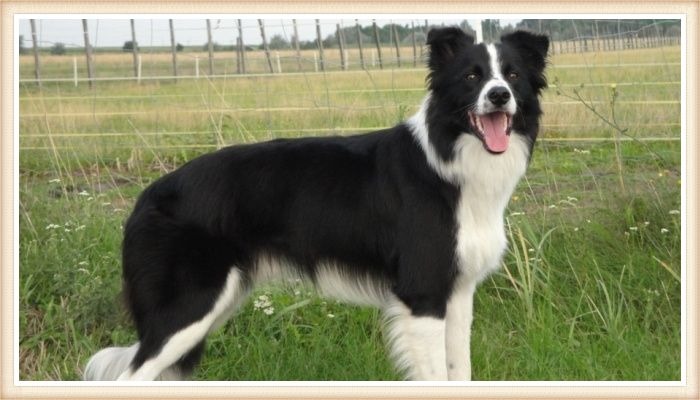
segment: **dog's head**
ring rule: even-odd
[[[428,77],[431,100],[429,115],[430,125],[439,126],[440,130],[475,135],[483,142],[485,149],[494,154],[502,153],[507,150],[511,133],[526,135],[533,144],[539,128],[539,118],[541,114],[538,97],[546,83],[544,72],[549,44],[547,36],[521,31],[503,35],[499,44],[475,44],[474,38],[455,27],[432,29],[428,35],[429,57],[428,64],[430,71]]]

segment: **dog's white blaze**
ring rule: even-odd
[[[395,297],[384,307],[384,315],[387,327],[386,334],[387,340],[390,346],[392,356],[398,369],[405,372],[410,380],[424,381],[447,380],[445,336],[445,320],[432,317],[418,317],[411,315],[411,310]]]
[[[478,97],[475,113],[481,115],[497,111],[492,103],[488,100],[487,95],[490,89],[501,86],[507,88],[511,95],[510,99],[501,109],[507,112],[511,115],[515,114],[517,110],[517,106],[513,92],[509,85],[502,75],[501,69],[500,60],[496,46],[493,44],[489,44],[485,46],[489,57],[489,65],[492,73],[490,78],[483,87]]]
[[[236,268],[232,268],[228,275],[222,291],[210,312],[198,321],[173,334],[164,344],[159,353],[146,361],[135,371],[128,370],[119,376],[118,380],[154,380],[200,342],[210,332],[215,329],[229,317],[245,297],[242,293],[242,286],[241,271]]]

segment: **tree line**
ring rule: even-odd
[[[681,20],[660,20],[646,19],[622,20],[523,19],[514,26],[510,24],[503,26],[498,19],[486,19],[481,21],[485,41],[496,41],[502,34],[519,29],[525,29],[536,32],[547,33],[554,41],[577,39],[615,37],[679,37],[681,32]],[[357,47],[359,39],[363,44],[377,41],[388,44],[394,42],[394,35],[398,36],[398,42],[404,45],[410,45],[414,39],[418,43],[424,43],[427,31],[437,25],[428,25],[426,20],[426,24],[419,25],[390,23],[380,26],[375,25],[342,27],[327,35],[322,40],[322,48],[338,48],[340,37],[346,47]],[[293,49],[296,39],[293,35],[288,38],[280,34],[275,34],[268,40],[268,47],[272,50]],[[310,40],[299,40],[299,49],[310,50],[319,48],[318,40],[315,38]],[[49,50],[54,55],[66,54],[67,49],[64,43],[54,43]],[[237,51],[237,45],[224,45],[213,42],[212,46],[214,51]],[[473,36],[476,32],[466,19],[458,25]],[[123,42],[122,51],[132,51],[135,45],[139,49],[138,42],[128,41]],[[24,36],[19,35],[19,54],[27,53]],[[264,45],[246,45],[246,50],[262,50]],[[200,46],[190,46],[192,49],[208,51],[208,42]],[[177,42],[176,51],[184,51],[187,47]]]

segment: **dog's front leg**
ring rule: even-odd
[[[385,317],[388,322],[388,335],[389,343],[398,368],[405,371],[408,379],[422,381],[442,381],[447,380],[447,375],[445,359],[445,319],[427,316],[414,316],[409,308],[396,298],[385,311]]]
[[[457,284],[447,304],[445,320],[446,320],[445,335],[447,374],[449,380],[471,380],[470,343],[471,327],[473,316],[473,298],[476,286],[472,283]]]

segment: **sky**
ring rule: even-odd
[[[40,47],[50,47],[59,41],[69,47],[83,47],[84,43],[82,23],[80,19],[49,19],[44,18],[36,20],[37,34]],[[94,47],[105,47],[122,46],[125,41],[131,40],[131,31],[129,19],[88,19],[88,31],[90,40]],[[170,46],[170,37],[168,19],[141,19],[135,18],[135,28],[137,41],[141,47],[150,46]],[[207,41],[206,19],[174,19],[175,40],[185,46],[203,46]],[[211,19],[212,31],[212,41],[222,45],[234,44],[238,33],[235,19]],[[268,40],[278,33],[289,40],[293,34],[292,19],[264,19],[265,29]],[[244,43],[253,45],[262,43],[259,26],[256,19],[242,19]],[[314,19],[304,19],[298,18],[297,23],[300,40],[316,40],[316,28]],[[355,19],[321,19],[321,31],[324,38],[334,32],[338,23],[345,27],[355,26]],[[31,47],[31,27],[28,19],[19,19],[18,34],[24,36],[25,46]],[[381,26],[388,23],[409,24],[413,21],[418,26],[422,26],[426,19],[376,19],[377,24]],[[429,24],[457,25],[469,16],[463,18],[447,19],[429,19]],[[501,25],[516,24],[519,20],[501,19]],[[372,19],[359,19],[359,23],[363,26],[372,24]]]

